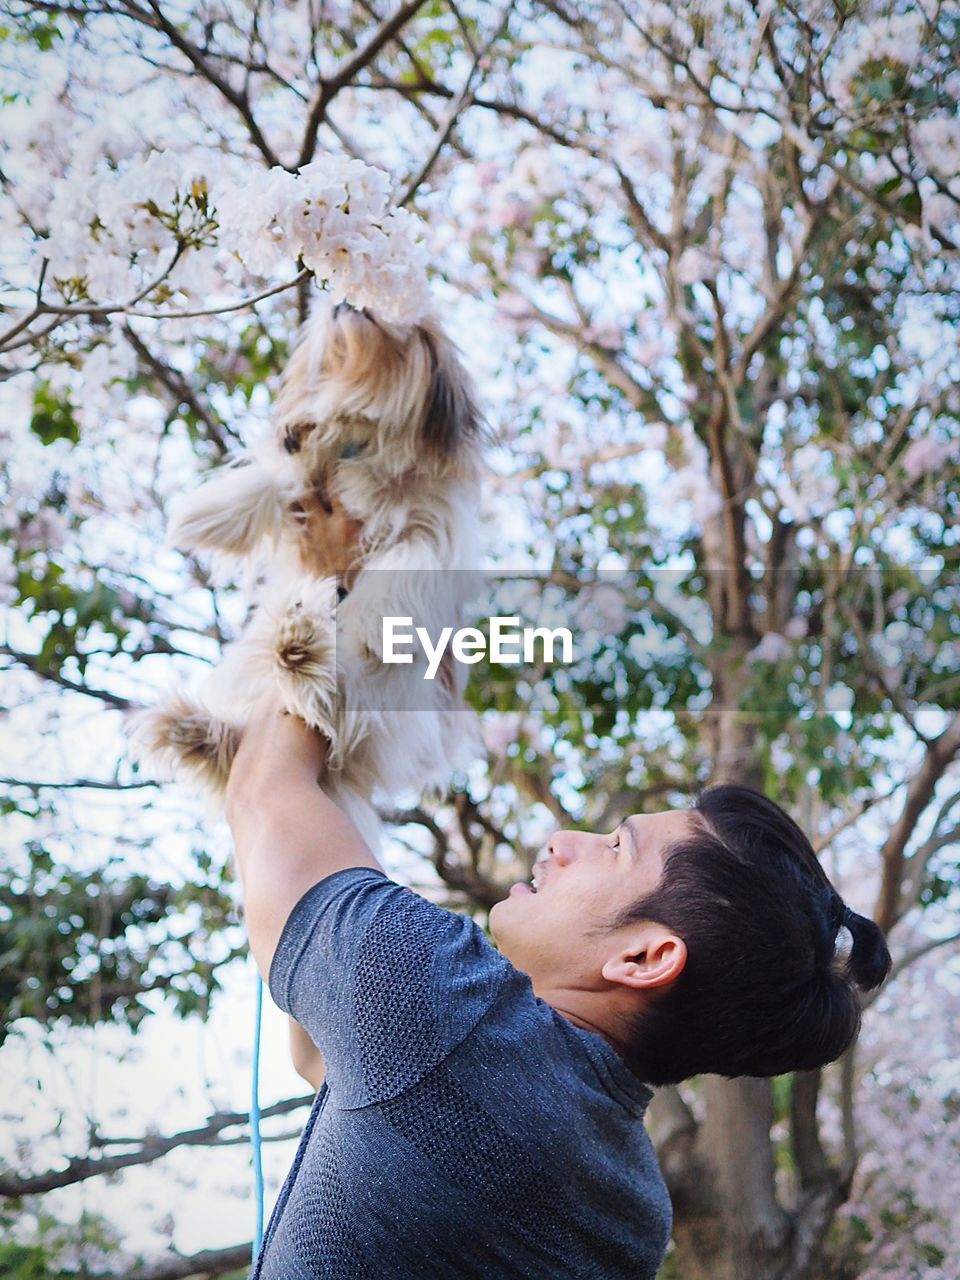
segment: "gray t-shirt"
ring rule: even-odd
[[[671,1224],[670,1203],[642,1117],[651,1095],[602,1037],[578,1028],[533,994],[530,981],[493,948],[475,922],[425,901],[372,869],[354,868],[335,873],[309,889],[290,914],[272,963],[268,985],[277,1004],[304,1025],[325,1058],[327,1072],[271,1219],[250,1280],[496,1280],[508,1277],[653,1280],[667,1247]]]

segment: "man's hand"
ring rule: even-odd
[[[273,954],[290,911],[309,888],[335,871],[353,867],[381,868],[350,819],[321,789],[320,780],[326,762],[326,743],[300,720],[284,712],[277,693],[272,691],[258,702],[242,736],[227,786],[226,815],[233,834],[250,946],[262,976],[267,979]]]
[[[257,815],[263,811],[263,793],[278,783],[290,780],[300,780],[318,785],[326,765],[327,743],[301,720],[285,711],[277,687],[262,696],[255,706],[243,731],[240,744],[231,768],[226,791],[226,816],[237,837],[239,827],[257,820]]]

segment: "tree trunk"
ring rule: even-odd
[[[772,1140],[773,1096],[770,1080],[743,1078],[732,1081],[710,1076],[703,1081],[707,1118],[698,1126],[688,1111],[688,1123],[677,1119],[683,1103],[676,1093],[672,1104],[652,1109],[651,1118],[674,1203],[674,1235],[678,1275],[684,1280],[810,1280],[819,1274],[822,1242],[841,1197],[836,1184],[826,1173],[799,1186],[796,1204],[789,1210],[778,1201]],[[749,603],[750,586],[733,550],[740,544],[734,528],[742,512],[728,504],[724,512],[704,524],[704,554],[716,638],[709,659],[713,697],[705,725],[705,747],[712,764],[711,782],[738,782],[761,788],[753,735],[739,708],[751,674],[745,655],[759,639]],[[816,1142],[805,1127],[802,1134],[804,1166],[813,1169]],[[797,1103],[815,1127],[815,1102],[802,1093]],[[746,476],[736,464],[731,469],[742,487]]]
[[[772,1120],[772,1097],[769,1081],[749,1079],[727,1080],[709,1076],[704,1085],[707,1101],[707,1117],[698,1132],[695,1147],[695,1163],[701,1180],[705,1174],[710,1191],[696,1206],[677,1196],[674,1237],[682,1280],[767,1280],[780,1276],[792,1229],[788,1216],[778,1203],[774,1191],[774,1168],[770,1132]]]

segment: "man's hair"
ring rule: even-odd
[[[644,1080],[655,1085],[678,1082],[697,1074],[768,1076],[821,1066],[840,1057],[856,1038],[862,1013],[859,992],[877,988],[889,973],[891,960],[883,935],[874,922],[847,908],[822,869],[806,835],[778,805],[750,787],[724,784],[704,789],[690,807],[692,833],[670,843],[657,887],[619,916],[615,928],[639,920],[662,922],[684,940],[688,951],[685,969],[665,993],[648,1002],[630,1027],[628,1059],[632,1068]],[[835,945],[842,925],[853,939],[848,952],[839,956]]]

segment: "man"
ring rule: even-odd
[[[669,1201],[642,1118],[654,1086],[702,1072],[766,1075],[823,1064],[844,1052],[860,1025],[858,992],[881,983],[890,959],[877,926],[843,906],[798,827],[775,804],[745,787],[711,787],[690,810],[634,815],[610,835],[565,831],[552,837],[530,885],[515,885],[489,916],[498,951],[472,921],[433,905],[388,880],[348,819],[323,793],[324,743],[268,697],[247,727],[231,774],[227,813],[234,835],[252,951],[278,1005],[299,1021],[322,1054],[327,1072],[253,1270],[254,1280],[428,1280],[432,1277],[654,1279],[667,1246],[671,1222]],[[834,954],[841,924],[853,937],[847,957]]]

